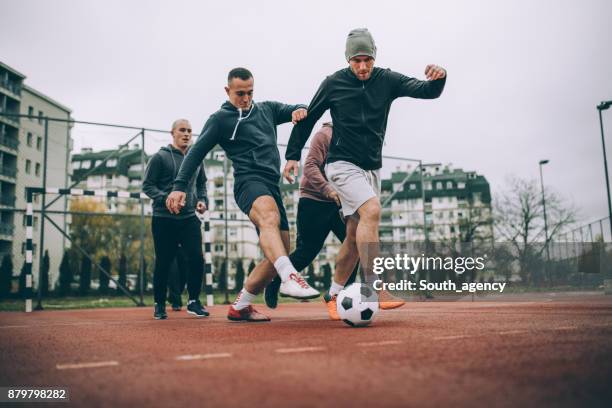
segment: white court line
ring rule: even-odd
[[[474,336],[466,335],[457,335],[453,336],[446,336],[436,337],[432,339],[434,340],[446,340],[459,339],[472,337]]]
[[[71,369],[94,368],[112,366],[117,366],[120,364],[116,361],[104,361],[100,362],[79,363],[71,364],[57,364],[56,367],[59,370]]]
[[[506,331],[498,332],[499,335],[503,335],[518,334],[522,334],[530,332],[527,330],[508,330],[510,331]]]
[[[300,348],[283,348],[275,350],[276,353],[286,354],[287,353],[311,352],[318,351],[323,351],[327,349],[324,347],[302,347]]]
[[[394,345],[401,344],[402,342],[403,341],[395,340],[388,340],[390,341],[371,342],[367,342],[357,343],[357,346],[366,347],[375,346]]]
[[[181,361],[203,360],[221,358],[225,358],[232,357],[232,353],[213,353],[209,354],[205,354],[185,355],[181,355],[176,357],[176,360]]]

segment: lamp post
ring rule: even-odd
[[[542,196],[543,213],[544,219],[545,241],[545,245],[546,257],[547,261],[545,265],[545,272],[548,278],[550,284],[552,284],[551,276],[548,269],[548,265],[550,262],[548,243],[547,217],[546,211],[544,185],[543,178],[542,166],[550,162],[546,159],[539,161],[539,166],[541,186]]]
[[[597,107],[599,115],[602,145],[603,154],[606,185],[607,190],[608,212],[611,235],[612,240],[612,205],[610,193],[610,186],[609,181],[607,161],[604,135],[602,115],[602,111],[609,109],[612,104],[612,101],[602,101]]]

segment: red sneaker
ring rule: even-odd
[[[257,311],[250,305],[242,309],[237,310],[231,305],[228,312],[227,318],[232,321],[240,321],[257,322],[261,322],[270,321],[270,318],[262,314]]]

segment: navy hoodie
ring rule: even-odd
[[[277,144],[277,125],[291,121],[292,112],[300,108],[306,108],[306,105],[287,105],[279,102],[269,101],[258,103],[253,102],[251,109],[247,112],[242,112],[242,119],[239,120],[240,112],[227,100],[216,113],[211,115],[205,124],[197,141],[189,151],[174,182],[174,190],[186,191],[187,183],[208,152],[217,144],[221,146],[233,164],[236,184],[249,180],[257,180],[274,185],[278,185],[280,181],[280,157]]]
[[[182,152],[171,145],[161,147],[159,151],[152,156],[147,166],[143,183],[143,192],[153,200],[153,216],[181,219],[190,217],[195,215],[195,209],[198,201],[203,201],[208,208],[208,203],[206,185],[207,180],[202,161],[199,162],[199,167],[196,178],[195,175],[189,179],[186,185],[186,204],[177,215],[170,213],[167,208],[165,202],[167,197],[172,190],[174,180],[185,157]]]

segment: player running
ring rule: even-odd
[[[373,278],[371,260],[379,254],[379,226],[381,210],[380,196],[380,169],[382,165],[382,149],[390,106],[396,98],[406,96],[415,98],[430,99],[439,97],[443,91],[446,79],[446,70],[436,65],[428,65],[425,69],[426,81],[417,80],[387,69],[375,67],[376,47],[373,37],[366,28],[358,28],[348,34],[345,55],[350,67],[340,70],[327,77],[320,86],[308,107],[308,116],[293,128],[285,155],[287,162],[283,174],[291,183],[298,173],[301,151],[318,119],[329,109],[334,126],[334,130],[325,171],[333,189],[338,193],[346,221],[347,238],[342,245],[336,266],[333,282],[341,286],[347,279],[359,260],[368,282]],[[400,307],[405,302],[389,299],[388,293],[380,293],[380,308],[385,309]]]
[[[251,72],[243,68],[235,68],[230,71],[225,89],[229,99],[206,122],[200,136],[185,158],[174,183],[174,191],[168,196],[167,205],[171,212],[178,213],[185,201],[185,188],[206,155],[218,143],[233,162],[235,179],[234,194],[237,205],[256,226],[265,258],[250,274],[236,300],[229,308],[227,319],[235,321],[270,321],[268,317],[256,311],[251,304],[257,294],[273,279],[277,272],[282,281],[281,289],[289,296],[299,299],[309,299],[319,297],[319,292],[308,285],[291,263],[287,255],[290,246],[289,227],[279,188],[280,174],[280,157],[277,145],[276,125],[289,122],[297,123],[308,115],[304,105],[288,105],[270,101],[257,103],[253,101],[254,80]]]

